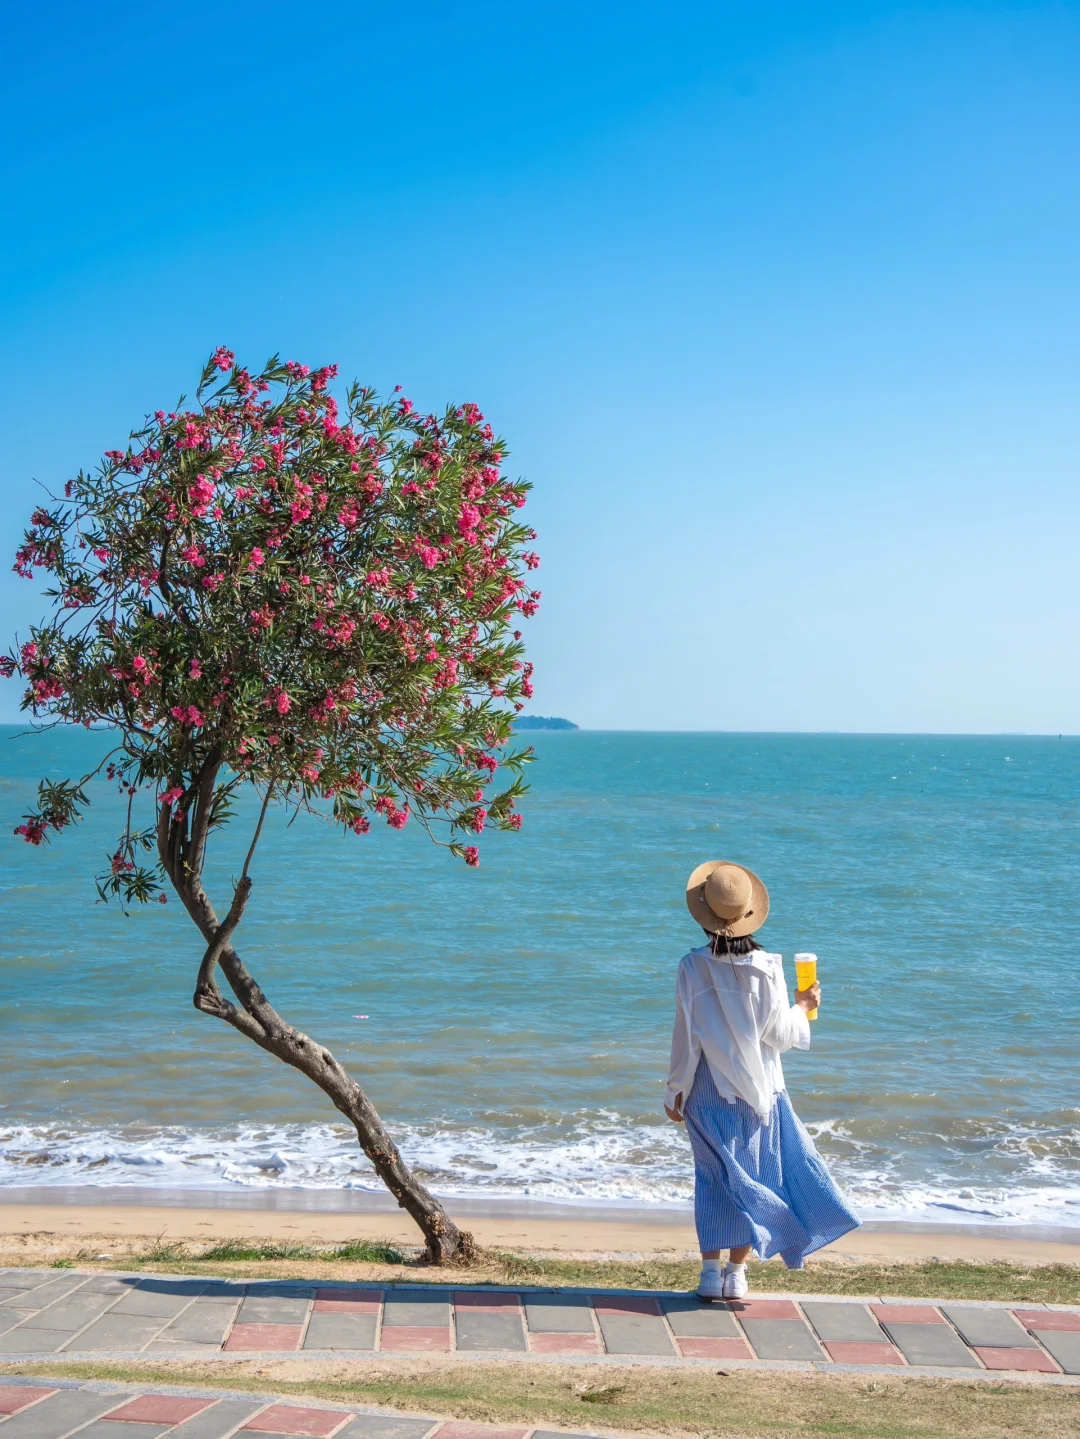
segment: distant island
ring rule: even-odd
[[[515,729],[522,730],[549,730],[574,731],[579,729],[578,725],[564,718],[529,715],[519,715],[514,722]]]

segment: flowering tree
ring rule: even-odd
[[[204,368],[194,407],[156,412],[123,450],[109,451],[95,474],[79,473],[56,501],[36,510],[14,568],[27,578],[39,567],[53,578],[51,614],[0,662],[0,670],[28,681],[23,706],[40,722],[107,726],[110,744],[97,769],[75,780],[40,783],[38,805],[15,832],[36,846],[81,817],[89,779],[103,772],[126,796],[126,826],[97,884],[102,899],[165,903],[170,885],[203,938],[193,1004],[313,1080],[349,1120],[377,1174],[422,1229],[432,1261],[465,1256],[474,1246],[408,1169],[367,1096],[325,1046],[290,1026],[270,1003],[232,944],[252,890],[251,864],[269,807],[309,812],[360,836],[378,816],[398,830],[411,818],[470,867],[480,861],[473,839],[488,826],[517,830],[525,753],[507,750],[514,714],[533,691],[514,616],[533,614],[540,596],[525,580],[538,558],[522,546],[536,536],[516,519],[528,486],[501,477],[504,448],[474,404],[423,417],[402,397],[383,403],[354,383],[340,407],[327,389],[337,370],[272,361],[252,376],[222,346]],[[258,815],[243,868],[226,906],[216,908],[202,885],[207,846],[246,786],[258,795]],[[496,770],[508,781],[495,793]]]

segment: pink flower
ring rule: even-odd
[[[169,713],[184,726],[200,727],[206,723],[203,716],[196,706],[173,706]]]
[[[213,483],[204,475],[200,474],[189,488],[188,495],[193,515],[200,516],[205,513],[214,497],[215,491]]]
[[[440,558],[440,551],[436,548],[429,546],[424,546],[418,552],[425,569],[431,570],[436,566]]]
[[[31,819],[26,823],[15,828],[14,833],[23,837],[26,842],[39,847],[46,837],[47,823],[41,816]]]
[[[158,798],[158,804],[170,806],[183,795],[183,788],[175,786],[160,794]]]
[[[212,364],[222,371],[226,371],[230,369],[235,359],[235,354],[222,345],[217,348],[212,358]]]
[[[201,661],[196,658],[191,661],[189,674],[191,679],[198,679],[202,677]]]
[[[252,549],[248,562],[249,568],[256,569],[260,567],[264,564],[265,560],[264,551],[257,546]]]
[[[134,656],[132,663],[134,669],[139,672],[144,671],[147,667],[147,662],[145,658],[141,656]]]
[[[474,846],[466,846],[463,852],[463,856],[468,867],[479,867],[480,862],[478,849]]]
[[[475,505],[465,504],[462,508],[457,524],[458,533],[464,536],[475,529],[481,517],[480,511]]]
[[[508,822],[511,828],[516,831],[520,830],[522,826],[522,815],[515,813],[508,816]]]

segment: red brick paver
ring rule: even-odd
[[[994,1370],[1008,1370],[1059,1373],[1060,1369],[1050,1356],[1039,1350],[1023,1348],[994,1348],[976,1347],[974,1351],[988,1368]]]
[[[903,1305],[883,1303],[870,1305],[871,1311],[881,1323],[904,1323],[943,1324],[947,1322],[938,1309],[929,1305]]]
[[[386,1351],[408,1352],[413,1351],[451,1352],[450,1329],[441,1327],[398,1326],[384,1326],[381,1333],[381,1350]]]
[[[39,1388],[23,1386],[12,1386],[0,1385],[0,1415],[13,1415],[38,1400],[49,1396],[57,1391],[51,1388]]]
[[[595,1334],[580,1333],[530,1332],[528,1336],[530,1351],[537,1353],[562,1354],[597,1354],[601,1352],[598,1340]]]
[[[1054,1331],[1080,1332],[1080,1312],[1025,1310],[1014,1310],[1015,1317],[1028,1329],[1038,1329]]]
[[[305,1436],[311,1439],[326,1439],[354,1417],[351,1413],[336,1411],[276,1404],[256,1416],[243,1426],[243,1430]]]
[[[299,1350],[302,1326],[296,1325],[262,1324],[236,1324],[223,1347],[226,1351],[275,1351],[280,1352]]]
[[[432,1439],[524,1439],[530,1430],[523,1428],[495,1428],[488,1425],[457,1421],[443,1424],[436,1432]]]
[[[318,1288],[313,1308],[314,1312],[333,1312],[351,1314],[378,1313],[383,1300],[383,1290],[375,1289],[359,1292],[333,1288]]]
[[[177,1425],[211,1407],[215,1400],[147,1394],[138,1397],[103,1417],[108,1421]]]
[[[890,1343],[869,1341],[823,1341],[825,1348],[832,1362],[849,1364],[901,1365],[905,1362],[902,1355]]]
[[[595,1311],[616,1314],[635,1314],[660,1315],[661,1311],[657,1300],[646,1296],[595,1295],[591,1296]]]
[[[679,1337],[677,1343],[682,1357],[691,1358],[720,1359],[741,1359],[752,1360],[754,1356],[745,1340],[740,1338],[702,1337]]]
[[[748,1299],[750,1300],[728,1300],[727,1305],[739,1318],[754,1319],[775,1319],[798,1320],[802,1317],[793,1301],[780,1300]]]
[[[454,1292],[453,1299],[455,1308],[465,1308],[482,1310],[490,1312],[502,1312],[519,1313],[521,1308],[520,1295],[511,1293],[487,1292],[466,1290]]]

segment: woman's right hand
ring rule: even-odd
[[[675,1109],[671,1108],[665,1103],[665,1112],[669,1119],[676,1123],[684,1123],[684,1117],[682,1113],[682,1097],[680,1094],[676,1100]]]
[[[805,990],[795,990],[795,1003],[807,1013],[818,1008],[820,1004],[821,992],[821,986],[817,981]]]

